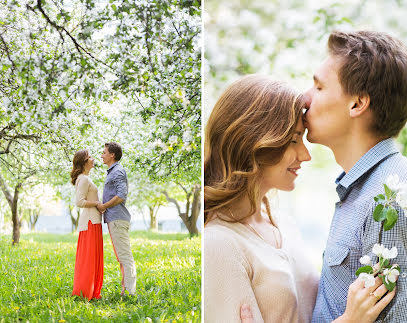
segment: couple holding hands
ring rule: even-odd
[[[76,203],[77,207],[82,208],[78,223],[78,229],[79,233],[76,256],[73,288],[72,295],[83,296],[89,300],[93,298],[99,299],[103,282],[103,253],[102,214],[107,225],[116,257],[120,265],[122,279],[121,283],[122,289],[121,296],[127,290],[130,295],[134,295],[136,290],[136,270],[130,244],[129,231],[131,216],[125,205],[128,192],[127,174],[119,162],[122,156],[122,148],[118,143],[110,142],[105,144],[102,156],[103,163],[108,166],[103,193],[103,203],[99,201],[97,188],[89,176],[90,171],[94,166],[94,159],[87,150],[81,150],[75,153],[73,160],[73,167],[71,173],[71,183],[75,185]]]
[[[407,48],[398,40],[384,33],[367,31],[351,32],[334,31],[329,37],[327,58],[314,74],[314,86],[302,95],[285,84],[262,76],[253,75],[244,77],[231,85],[217,101],[207,123],[205,138],[204,181],[205,219],[204,242],[204,316],[206,322],[368,322],[406,322],[407,312],[407,219],[399,207],[400,218],[392,230],[381,233],[380,224],[374,220],[372,214],[377,204],[372,198],[383,192],[383,184],[390,175],[398,175],[401,182],[407,182],[407,159],[401,155],[394,140],[407,122]],[[310,161],[311,157],[302,140],[306,128],[308,142],[325,145],[333,151],[336,161],[344,170],[336,180],[338,197],[326,247],[320,276],[305,257],[298,231],[292,221],[270,209],[267,192],[273,189],[291,191],[302,162]],[[369,286],[355,275],[363,255],[368,255],[377,243],[379,234],[383,245],[387,248],[397,247],[398,255],[394,261],[400,266],[396,290],[388,291],[379,276]]]

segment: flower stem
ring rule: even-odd
[[[382,240],[382,235],[384,224],[384,220],[383,222],[382,220],[380,229],[379,234],[379,242],[377,243],[381,244]]]

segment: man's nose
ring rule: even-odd
[[[304,99],[306,108],[310,108],[310,107],[312,100],[310,93],[309,92],[311,91],[308,91],[304,93]]]

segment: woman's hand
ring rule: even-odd
[[[364,281],[359,278],[352,283],[349,288],[345,313],[333,322],[337,323],[344,322],[348,323],[352,322],[359,323],[367,323],[374,322],[379,315],[395,296],[396,288],[393,291],[386,294],[387,290],[385,286],[382,282],[381,278],[376,277],[374,286],[366,288],[364,286]]]
[[[98,201],[95,207],[97,208],[100,214],[102,214],[106,211],[105,210],[103,207],[103,203],[99,201]]]
[[[244,304],[241,306],[240,313],[241,319],[241,323],[254,323],[254,321],[250,306],[248,304]]]

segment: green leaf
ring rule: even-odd
[[[378,222],[379,222],[383,221],[386,217],[387,208],[385,209],[384,210],[384,205],[380,204],[378,204],[374,210],[373,215],[374,220]]]
[[[387,188],[389,187],[385,184],[383,184],[384,186],[385,192],[387,199],[390,199],[392,194],[392,192],[390,188]]]
[[[115,11],[117,11],[117,6],[114,4],[112,4],[112,9]]]
[[[373,273],[373,268],[370,266],[369,265],[361,267],[356,271],[356,275],[359,276],[359,274],[364,273]]]
[[[390,260],[389,259],[385,259],[385,261],[383,263],[383,267],[388,267],[390,262]]]
[[[385,285],[386,289],[390,291],[390,292],[393,291],[393,290],[396,285],[396,283],[393,283],[389,281],[388,284],[385,279],[385,275],[379,275],[379,276],[382,280],[383,284]]]
[[[394,208],[390,207],[387,212],[386,215],[386,219],[383,227],[385,232],[393,228],[396,223],[398,219],[398,213]]]
[[[381,203],[379,202],[384,202],[386,198],[385,197],[383,194],[380,194],[375,197],[374,198],[375,201]]]

